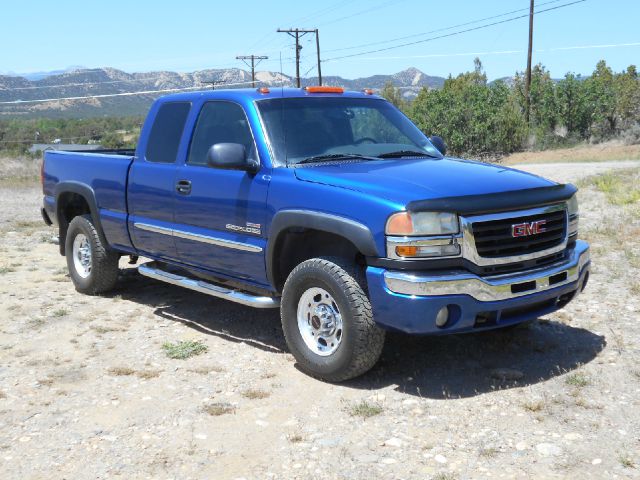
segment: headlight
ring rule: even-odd
[[[459,221],[456,214],[443,212],[420,212],[416,213],[400,212],[390,216],[386,224],[387,244],[387,257],[396,259],[446,257],[459,256],[461,251],[459,241]]]
[[[441,235],[446,235],[458,233],[459,229],[459,224],[457,215],[452,213],[442,212],[420,212],[411,214],[408,212],[399,212],[389,217],[386,226],[386,235],[416,236]]]
[[[567,201],[568,223],[568,235],[570,236],[577,235],[579,219],[577,194],[575,194]]]

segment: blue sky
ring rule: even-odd
[[[59,69],[74,65],[93,67],[109,66],[128,71],[172,70],[182,71],[243,66],[234,56],[245,54],[265,54],[271,57],[258,68],[278,71],[282,55],[284,73],[294,74],[292,38],[275,30],[280,27],[320,28],[321,52],[324,59],[396,45],[403,42],[372,44],[390,39],[441,29],[520,9],[526,10],[492,20],[497,21],[526,13],[530,0],[351,0],[315,2],[287,1],[274,2],[249,0],[230,2],[184,0],[179,2],[120,0],[97,2],[69,0],[47,1],[3,0],[0,34],[0,72],[32,72]],[[640,62],[640,0],[587,0],[582,3],[537,15],[535,20],[534,63],[541,62],[550,69],[554,77],[561,77],[568,71],[589,75],[599,59],[605,59],[616,71]],[[475,55],[480,57],[490,79],[507,76],[525,68],[528,20],[524,18],[488,28],[391,50],[323,63],[323,74],[349,78],[392,73],[414,66],[429,74],[444,76],[470,70]],[[311,34],[303,38],[301,73],[315,74],[315,40]],[[480,25],[481,22],[404,40],[416,41]],[[536,0],[539,10],[560,5],[573,0]],[[604,48],[595,46],[631,44],[637,45]],[[364,46],[347,50],[335,50],[360,45]]]

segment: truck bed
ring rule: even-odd
[[[57,150],[61,152],[72,153],[85,153],[92,154],[92,153],[106,155],[135,156],[135,149],[99,149],[95,150],[75,150],[73,151]]]
[[[72,152],[60,151],[46,151],[44,157],[43,179],[44,207],[50,219],[57,223],[56,201],[61,191],[81,193],[80,188],[89,189],[88,195],[95,200],[94,206],[105,234],[110,244],[131,247],[126,224],[127,218],[126,189],[129,170],[134,158],[134,150],[108,150]]]

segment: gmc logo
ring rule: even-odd
[[[540,220],[538,221],[521,223],[512,225],[512,237],[522,237],[539,234],[545,232],[546,228],[543,226],[546,224],[546,220]]]

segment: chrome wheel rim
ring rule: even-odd
[[[306,290],[300,298],[297,310],[297,321],[300,334],[307,347],[314,353],[320,356],[329,356],[337,350],[342,340],[343,334],[343,321],[337,305],[330,293],[320,287],[314,287]]]
[[[73,245],[73,257],[74,267],[79,276],[86,278],[90,275],[92,266],[92,256],[91,247],[88,239],[84,234],[80,233],[75,237]]]

